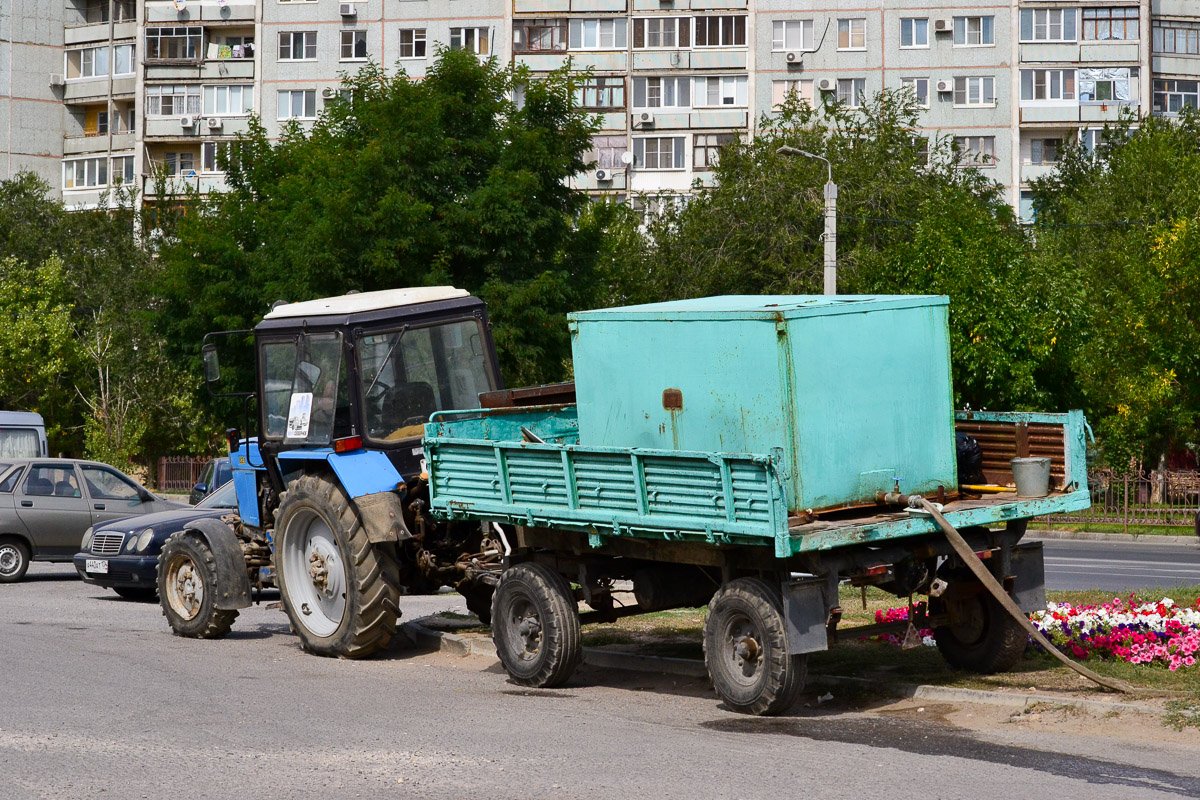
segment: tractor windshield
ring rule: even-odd
[[[264,410],[266,427],[265,433],[268,438],[283,438],[287,444],[328,445],[334,431],[335,416],[347,417],[348,401],[340,380],[342,338],[339,332],[301,335],[282,340],[264,342],[261,347]]]
[[[394,441],[420,436],[430,413],[439,410],[479,408],[478,394],[495,388],[479,321],[469,319],[419,328],[402,327],[361,337],[358,346],[367,438],[374,441]]]

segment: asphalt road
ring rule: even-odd
[[[282,612],[261,606],[244,611],[229,638],[208,643],[171,636],[156,605],[131,603],[77,581],[68,567],[35,565],[25,583],[0,586],[0,798],[227,798],[238,796],[293,798],[781,798],[1039,798],[1175,798],[1200,796],[1200,748],[1033,734],[1014,726],[999,733],[974,734],[933,718],[854,712],[807,694],[794,716],[769,721],[725,712],[702,680],[582,668],[561,691],[531,691],[510,684],[491,660],[395,649],[368,662],[321,659],[301,652]],[[459,601],[441,597],[402,601],[409,617]]]
[[[1113,592],[1200,585],[1200,546],[1194,537],[1186,537],[1185,543],[1129,542],[1074,540],[1044,540],[1046,577],[1048,589],[1074,590],[1095,588]]]

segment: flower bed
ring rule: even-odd
[[[1200,598],[1191,606],[1180,606],[1168,597],[1156,602],[1143,602],[1132,594],[1126,599],[1114,598],[1111,602],[1096,606],[1073,606],[1068,603],[1048,603],[1047,610],[1031,614],[1031,620],[1060,650],[1080,661],[1094,657],[1136,664],[1161,665],[1172,671],[1195,667],[1200,659]],[[909,618],[907,606],[877,610],[874,617],[877,623],[905,621]],[[899,645],[904,637],[887,633],[873,639]],[[924,644],[933,646],[932,630],[918,630]]]
[[[1049,603],[1046,611],[1031,614],[1032,621],[1060,649],[1078,659],[1086,659],[1093,656],[1136,664],[1154,664],[1166,666],[1171,671],[1195,667],[1200,649],[1200,599],[1192,606],[1178,606],[1168,597],[1156,602],[1143,602],[1131,594],[1125,601],[1119,598],[1099,606],[1073,606],[1069,604]]]

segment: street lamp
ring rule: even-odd
[[[824,295],[833,295],[837,294],[836,285],[836,224],[837,186],[832,179],[832,165],[826,157],[785,145],[776,149],[779,155],[804,157],[825,162],[828,173],[828,179],[824,186],[825,219],[824,246]]]

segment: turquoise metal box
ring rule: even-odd
[[[946,296],[725,296],[580,312],[570,314],[580,445],[775,455],[780,463],[789,511],[832,509],[874,503],[877,491],[894,491],[927,494],[958,489]]]

